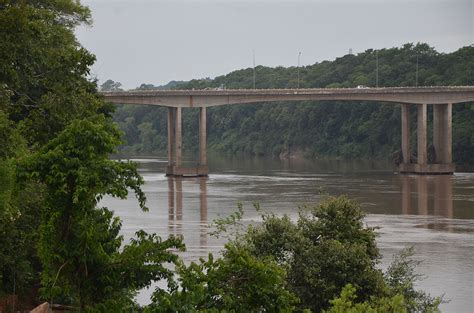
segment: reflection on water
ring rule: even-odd
[[[400,175],[402,195],[402,214],[411,215],[434,215],[449,218],[453,218],[453,180],[452,176],[439,175],[437,176],[416,176]],[[412,205],[413,200],[416,196],[416,206]],[[433,204],[430,206],[430,198],[432,198]],[[432,206],[433,212],[428,211]]]
[[[183,213],[183,186],[182,188],[183,181],[187,178],[173,177],[168,177],[168,225],[169,235],[177,235],[175,236],[183,235],[182,227]],[[207,177],[200,177],[195,179],[187,179],[188,181],[199,183],[199,198],[200,226],[199,235],[200,239],[199,244],[199,248],[203,250],[208,246],[207,235],[208,229],[207,208]]]
[[[203,247],[207,246],[207,227],[203,227],[207,225],[207,178],[201,178],[199,179],[200,189],[200,217],[201,225],[200,242],[200,246]]]
[[[435,194],[434,213],[435,215],[442,216],[448,218],[453,218],[453,201],[452,180],[452,176],[439,176],[435,178],[435,187],[434,196]]]
[[[392,254],[407,246],[415,246],[415,259],[424,261],[418,271],[428,278],[420,283],[420,287],[435,295],[445,294],[452,302],[442,306],[443,312],[470,312],[473,306],[474,254],[474,173],[457,173],[453,176],[416,176],[394,175],[390,164],[331,161],[312,162],[302,161],[283,162],[269,159],[210,159],[211,173],[210,178],[166,178],[162,169],[166,163],[165,159],[140,160],[140,170],[145,180],[144,190],[148,199],[149,213],[138,212],[136,201],[132,198],[123,201],[109,198],[104,199],[104,205],[113,209],[123,220],[122,232],[125,238],[131,237],[135,231],[141,229],[156,233],[164,238],[170,235],[183,235],[187,251],[181,255],[186,262],[195,261],[200,257],[206,257],[209,251],[217,255],[224,245],[224,240],[207,235],[208,229],[207,224],[219,216],[228,216],[237,210],[236,203],[242,203],[245,211],[244,216],[245,221],[258,221],[260,213],[252,209],[252,203],[259,202],[264,210],[280,215],[287,214],[296,219],[298,206],[307,203],[319,203],[322,197],[321,190],[332,195],[346,195],[358,201],[368,214],[366,220],[369,225],[380,227],[377,242],[383,256],[381,267],[386,268],[390,262]],[[141,303],[148,303],[148,295],[143,293],[139,299]]]

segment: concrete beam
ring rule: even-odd
[[[427,164],[427,104],[418,104],[417,107],[417,164],[422,165]]]
[[[369,101],[417,104],[428,103],[432,104],[445,103],[458,103],[474,101],[474,86],[456,87],[448,87],[413,87],[357,88],[331,88],[309,89],[261,89],[253,90],[238,89],[216,90],[168,90],[146,91],[101,92],[107,101],[119,104],[135,104],[177,107],[206,107],[219,105],[281,101],[305,101],[309,100],[318,101]]]

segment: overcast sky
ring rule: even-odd
[[[121,82],[125,88],[134,88],[143,83],[164,84],[171,80],[187,80],[195,78],[214,77],[239,69],[252,66],[252,51],[255,50],[256,63],[268,66],[292,66],[297,64],[298,52],[302,51],[301,64],[305,65],[335,58],[347,54],[350,48],[355,53],[371,48],[382,48],[398,46],[408,42],[425,42],[442,52],[450,52],[464,46],[473,44],[474,0],[292,0],[173,0],[82,0],[91,8],[94,22],[93,27],[82,27],[77,30],[79,41],[98,57],[92,74],[102,82],[109,79]]]

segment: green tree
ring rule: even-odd
[[[27,153],[26,144],[13,122],[12,123],[0,109],[0,241],[0,296],[13,294],[22,296],[26,293],[31,291],[31,286],[36,286],[39,280],[38,273],[40,268],[38,259],[36,255],[37,231],[39,224],[39,210],[42,199],[41,186],[32,182],[20,184],[17,180],[17,168],[15,159]]]
[[[296,225],[287,217],[277,217],[273,215],[266,215],[261,226],[251,227],[242,240],[242,244],[254,255],[258,257],[274,257],[278,263],[288,269],[288,288],[301,299],[301,308],[309,308],[313,311],[318,312],[329,307],[329,301],[339,295],[343,287],[349,283],[357,287],[357,296],[362,302],[368,300],[372,296],[382,295],[384,291],[384,285],[382,272],[376,268],[380,255],[376,246],[374,229],[364,226],[363,221],[364,214],[358,204],[343,197],[330,199],[318,206],[310,208],[309,214],[301,212]]]
[[[22,135],[27,139],[30,146],[41,146],[63,129],[73,118],[82,118],[99,113],[110,113],[112,107],[103,103],[96,91],[96,83],[87,79],[91,66],[96,59],[76,41],[73,28],[82,23],[91,23],[90,11],[76,0],[21,1],[5,0],[0,7],[0,83],[1,89],[8,92],[8,102],[2,107],[13,122],[21,122]]]
[[[149,312],[293,312],[298,301],[297,297],[286,289],[286,271],[270,259],[257,259],[248,252],[237,246],[227,244],[223,253],[223,257],[215,260],[211,253],[207,260],[201,259],[199,263],[192,262],[188,267],[182,262],[177,266],[178,282],[170,280],[167,291],[158,288],[153,295],[153,303],[144,311]]]
[[[108,79],[110,80],[105,81],[100,87],[100,90],[103,91],[122,91],[123,89],[119,88],[123,85],[119,82],[113,82],[115,81]]]
[[[149,285],[152,281],[167,278],[172,275],[171,271],[165,268],[163,263],[175,262],[178,257],[168,249],[183,249],[180,238],[173,238],[163,241],[154,234],[150,235],[140,230],[129,245],[122,246],[123,237],[119,235],[121,222],[109,209],[97,206],[104,195],[122,198],[127,197],[129,188],[134,191],[141,208],[146,211],[145,197],[140,187],[143,181],[136,169],[136,165],[130,162],[116,162],[107,157],[120,142],[120,132],[104,117],[98,116],[90,119],[73,121],[55,138],[49,142],[25,162],[22,169],[27,178],[37,179],[46,186],[46,200],[41,212],[41,220],[39,244],[39,255],[43,268],[41,276],[43,297],[48,300],[54,299],[80,306],[82,309],[107,311],[121,307],[125,310],[132,302],[134,292]]]

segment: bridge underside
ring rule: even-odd
[[[455,166],[452,162],[452,104],[433,104],[433,143],[428,146],[427,125],[427,104],[401,104],[401,153],[398,162],[398,172],[404,174],[435,175],[445,175],[454,174]],[[199,161],[195,166],[187,167],[183,166],[182,157],[182,108],[169,107],[168,112],[168,164],[165,170],[167,176],[207,176],[209,172],[207,163],[206,132],[206,107],[199,108]],[[413,107],[416,107],[417,122],[416,137],[416,158],[412,153],[410,141],[411,136],[410,123],[410,116]]]

